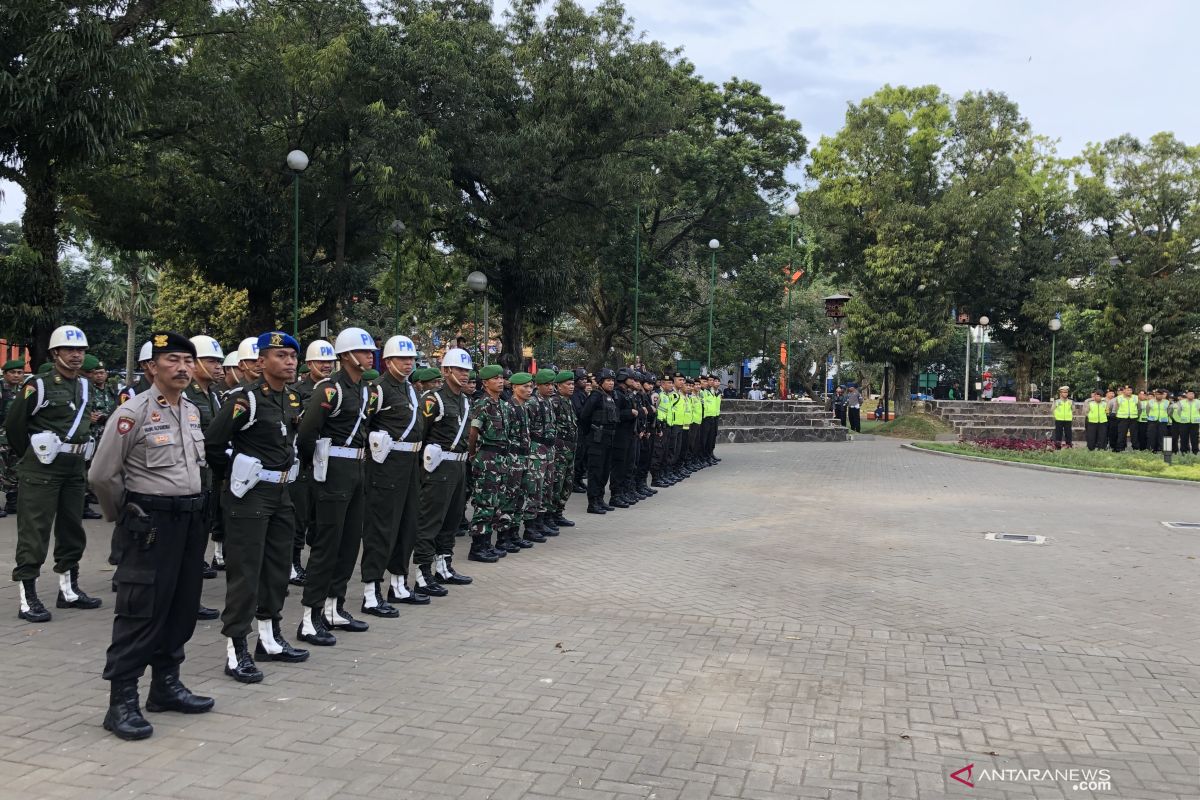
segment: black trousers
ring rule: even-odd
[[[640,487],[645,484],[654,458],[655,442],[655,435],[652,431],[647,433],[638,441],[637,458],[637,466],[635,484]]]
[[[591,437],[591,429],[586,431],[580,430],[578,433],[578,440],[576,444],[573,474],[575,484],[582,483],[587,471],[587,461],[588,441]]]
[[[1162,438],[1169,430],[1166,423],[1152,420],[1148,422],[1147,439],[1147,448],[1156,453],[1161,452],[1162,446]]]
[[[227,518],[225,529],[226,599],[222,615],[222,635],[229,637],[246,637],[252,632],[254,619],[280,620],[288,586],[295,517],[288,485],[258,483],[240,499],[226,490],[223,504]]]
[[[610,496],[624,494],[628,488],[627,484],[633,455],[633,436],[632,429],[624,430],[618,427],[617,433],[613,436],[609,490]]]
[[[1136,430],[1137,420],[1132,418],[1118,418],[1116,422],[1116,427],[1117,431],[1116,440],[1115,451],[1119,452],[1124,451],[1128,442],[1131,449],[1136,449]]]
[[[1174,427],[1176,432],[1178,452],[1183,453],[1200,454],[1200,424],[1196,423],[1188,424],[1176,424]]]
[[[444,461],[431,473],[420,467],[421,492],[420,496],[416,538],[413,554],[413,562],[419,566],[431,565],[437,555],[452,555],[456,536],[466,498],[466,473],[464,461]]]
[[[684,430],[682,426],[672,425],[667,428],[667,435],[669,439],[668,457],[668,469],[673,470],[678,470],[683,456],[683,448]]]
[[[1111,414],[1107,423],[1106,422],[1107,445],[1112,451],[1117,451],[1117,447],[1119,428],[1117,421]]]
[[[1139,420],[1137,424],[1137,442],[1136,449],[1140,451],[1148,449],[1148,422]]]
[[[1072,445],[1073,430],[1072,427],[1072,421],[1055,420],[1054,435],[1054,442],[1057,444],[1064,444],[1068,446]]]
[[[296,554],[303,550],[306,543],[311,545],[311,536],[314,516],[313,495],[314,482],[311,473],[311,467],[303,466],[300,471],[296,481],[290,485],[290,492],[294,513],[294,531],[293,550]]]
[[[208,534],[204,507],[180,513],[148,509],[149,521],[134,519],[123,513],[118,522],[121,558],[114,576],[117,584],[112,640],[107,652],[103,678],[110,681],[138,680],[149,665],[156,671],[176,669],[184,660],[184,647],[194,633],[202,583],[202,565]],[[153,543],[148,545],[143,542],[151,529],[155,530]]]
[[[587,453],[587,495],[590,502],[603,500],[605,488],[608,483],[612,467],[613,435],[611,431],[593,429],[589,435],[592,440],[588,442]]]
[[[419,452],[391,452],[382,465],[368,459],[366,466],[366,506],[361,565],[361,578],[364,583],[382,580],[385,569],[393,575],[407,575],[416,539],[418,505],[421,494],[420,472],[424,472]]]
[[[303,594],[303,605],[307,607],[323,607],[326,598],[345,598],[349,580],[357,564],[363,528],[364,512],[364,464],[359,460],[330,457],[325,482],[313,482],[315,513],[311,548]]]
[[[650,442],[651,456],[649,468],[652,478],[657,479],[669,468],[670,442],[668,431],[664,426],[651,435]]]
[[[1085,436],[1088,450],[1104,449],[1107,443],[1107,427],[1108,423],[1094,423],[1089,421],[1085,423]]]
[[[861,407],[848,407],[848,411],[849,427],[856,432],[861,432]]]

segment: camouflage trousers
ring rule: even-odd
[[[561,445],[556,445],[554,452],[554,481],[551,506],[549,510],[560,516],[564,511],[572,493],[574,468],[575,450],[574,442],[565,442]]]
[[[503,451],[481,447],[471,462],[471,500],[473,508],[470,526],[471,536],[488,537],[489,543],[494,533],[498,539],[512,526],[511,503],[505,495],[511,491],[509,485],[512,474],[512,459]]]
[[[18,486],[18,481],[16,467],[17,460],[6,443],[0,445],[0,490],[7,499],[12,499],[6,505],[15,505]]]
[[[523,485],[525,500],[522,516],[522,520],[529,520],[546,511],[546,503],[547,497],[546,488],[547,482],[553,483],[551,474],[553,465],[551,457],[550,446],[534,443]]]
[[[507,524],[503,532],[503,539],[507,540],[520,538],[520,527],[527,504],[528,475],[532,470],[532,457],[528,455],[510,455],[510,473],[503,492],[504,508],[508,514]]]

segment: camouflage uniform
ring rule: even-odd
[[[578,421],[570,398],[557,394],[551,399],[555,414],[554,481],[549,510],[555,519],[561,519],[573,490],[574,463],[578,425]]]
[[[520,521],[526,504],[526,489],[528,482],[526,475],[530,470],[530,452],[529,421],[526,408],[532,399],[525,404],[508,401],[506,430],[510,467],[508,489],[502,496],[503,500],[502,508],[506,515],[506,524],[503,534],[503,542],[510,544],[503,549],[514,552],[513,544],[517,549],[533,545],[522,540],[519,534]]]
[[[4,514],[16,512],[18,482],[17,478],[16,465],[18,460],[9,447],[6,430],[0,424],[0,488],[5,493]],[[5,382],[0,390],[0,421],[6,416],[9,407],[17,397],[21,388],[19,384],[14,386]]]
[[[471,498],[473,508],[470,531],[472,542],[469,558],[480,561],[480,554],[493,554],[492,539],[494,533],[498,544],[512,526],[511,505],[507,498],[512,468],[508,436],[512,406],[499,397],[493,399],[485,394],[482,400],[473,403],[470,426],[477,431],[476,450],[470,462],[473,481]]]
[[[522,513],[527,539],[532,534],[535,538],[546,532],[541,523],[541,517],[548,509],[546,502],[548,498],[547,485],[553,486],[553,447],[555,432],[552,407],[549,399],[536,393],[524,404],[529,419],[530,451],[529,467],[526,471],[523,486],[526,496],[526,502]]]

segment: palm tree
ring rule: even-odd
[[[127,334],[125,383],[130,384],[134,378],[136,326],[138,319],[150,318],[155,302],[160,269],[150,263],[150,254],[136,251],[108,252],[93,246],[89,249],[88,258],[91,268],[88,284],[89,296],[103,314],[126,325]]]

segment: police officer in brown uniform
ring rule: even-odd
[[[119,533],[125,539],[116,573],[118,587],[113,632],[103,677],[111,682],[110,705],[102,725],[122,739],[143,739],[154,731],[140,711],[137,685],[148,664],[153,672],[146,708],[150,711],[206,712],[214,706],[211,698],[194,696],[179,680],[179,667],[184,659],[184,647],[194,632],[201,587],[201,563],[207,539],[200,471],[206,457],[198,410],[182,393],[192,379],[195,347],[179,333],[161,332],[152,335],[151,388],[126,402],[115,411],[97,449],[88,476],[107,520],[120,520]]]

